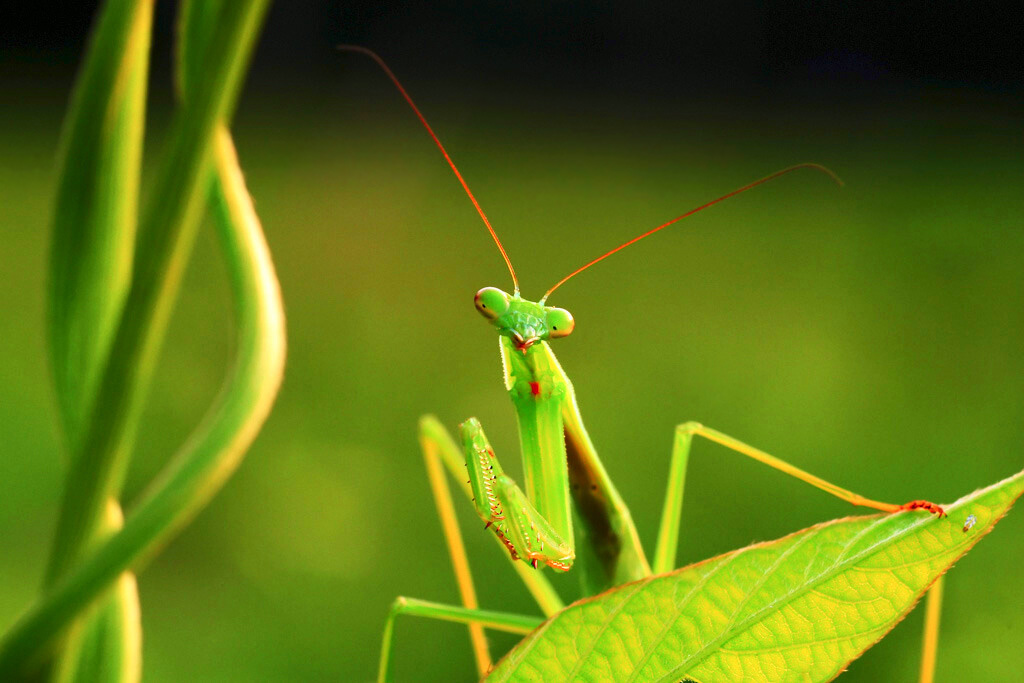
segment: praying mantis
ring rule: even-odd
[[[506,475],[478,420],[471,418],[460,425],[460,445],[436,418],[427,415],[420,420],[419,435],[433,497],[439,513],[462,602],[460,607],[401,597],[393,605],[384,629],[378,683],[393,681],[392,650],[395,619],[402,614],[467,624],[479,676],[485,678],[493,667],[484,628],[528,635],[544,621],[539,618],[480,609],[447,478],[450,474],[471,501],[489,533],[504,552],[546,616],[557,615],[566,607],[539,568],[579,572],[584,593],[597,601],[605,591],[674,570],[687,463],[694,436],[702,438],[795,477],[846,502],[886,513],[917,511],[943,518],[944,507],[922,499],[898,505],[871,499],[827,481],[726,434],[696,422],[684,422],[676,428],[660,526],[653,558],[648,561],[629,510],[604,466],[584,426],[573,385],[551,349],[551,341],[571,334],[576,324],[569,310],[546,305],[552,294],[566,282],[597,263],[647,237],[724,200],[803,168],[818,171],[841,183],[829,169],[813,163],[798,164],[763,177],[701,205],[631,239],[569,273],[534,302],[522,296],[513,263],[479,203],[430,125],[387,64],[368,48],[345,45],[339,49],[368,55],[385,72],[430,135],[486,226],[513,280],[513,292],[487,286],[476,293],[473,303],[483,318],[497,330],[505,385],[517,414],[523,467],[523,488]],[[930,606],[926,630],[937,631],[937,599]],[[931,681],[927,653],[921,681]],[[973,513],[962,529],[966,535],[975,522]]]

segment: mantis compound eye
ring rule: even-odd
[[[546,319],[549,331],[549,337],[556,338],[568,336],[573,331],[575,323],[573,318],[569,311],[559,308],[551,308],[547,310]]]
[[[475,296],[475,305],[478,311],[486,318],[493,320],[499,317],[507,312],[509,308],[509,295],[499,289],[492,287],[487,287],[478,291]]]

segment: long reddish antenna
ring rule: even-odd
[[[697,207],[630,240],[592,260],[563,278],[548,290],[538,302],[543,305],[549,296],[565,282],[588,268],[644,238],[649,236],[679,221],[736,195],[796,170],[807,168],[819,171],[831,177],[838,185],[843,186],[843,181],[833,172],[824,166],[814,163],[802,163],[783,169],[739,188]]]
[[[381,57],[371,50],[363,46],[343,44],[336,47],[340,50],[361,53],[373,59],[381,68],[394,84],[402,96],[410,106],[438,147],[482,219],[498,248],[508,268],[514,283],[515,295],[519,295],[519,283],[510,259],[507,253],[485,213],[439,139],[408,93],[394,74]]]

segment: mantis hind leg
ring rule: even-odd
[[[919,683],[933,683],[935,674],[938,646],[939,631],[944,583],[945,577],[941,575],[933,584],[927,593],[925,621],[923,635],[922,656],[919,679]]]
[[[945,514],[941,506],[924,500],[915,500],[901,505],[881,502],[865,497],[813,475],[778,458],[697,422],[687,422],[677,427],[670,470],[669,481],[655,556],[652,568],[655,573],[663,573],[674,568],[678,538],[686,466],[693,437],[699,436],[795,477],[854,505],[867,507],[885,512],[922,509],[941,516]]]
[[[453,606],[404,597],[398,597],[393,604],[386,622],[383,635],[379,669],[377,683],[393,683],[393,674],[391,660],[394,626],[396,618],[403,614],[451,622],[468,624],[471,629],[475,627],[481,630],[485,627],[512,633],[527,634],[541,624],[542,618]],[[486,675],[486,670],[480,676]]]
[[[652,569],[655,574],[671,571],[675,565],[686,472],[692,440],[696,434],[793,476],[852,504],[889,512],[922,509],[941,516],[945,514],[941,506],[922,500],[915,500],[902,505],[884,503],[870,499],[837,486],[731,437],[695,422],[687,422],[677,427],[674,442],[665,501]],[[919,683],[933,683],[936,665],[944,577],[940,577],[928,590]]]
[[[478,603],[463,539],[456,516],[450,489],[444,473],[441,454],[447,444],[447,450],[454,450],[454,445],[442,426],[439,432],[427,417],[421,420],[419,436],[431,489],[448,548],[463,607],[469,609],[478,609]],[[492,661],[483,628],[479,623],[470,623],[468,627],[472,649],[480,678],[491,667]],[[384,670],[384,652],[382,652],[382,673]],[[388,622],[389,629],[393,620],[393,615]]]

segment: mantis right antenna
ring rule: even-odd
[[[783,169],[745,185],[693,209],[646,232],[639,235],[583,265],[560,280],[545,293],[539,302],[542,306],[551,294],[563,284],[571,278],[599,262],[635,243],[681,220],[734,196],[777,178],[799,169],[810,169],[819,171],[827,175],[841,187],[844,183],[835,173],[826,167],[815,163],[802,163]]]
[[[519,282],[509,256],[486,215],[461,174],[435,133],[410,96],[397,78],[381,57],[371,50],[365,47],[356,45],[343,44],[336,46],[339,50],[364,54],[374,60],[391,80],[411,108],[434,141],[465,191],[489,231],[503,258],[511,275],[514,286],[514,293],[517,297],[520,291]]]

